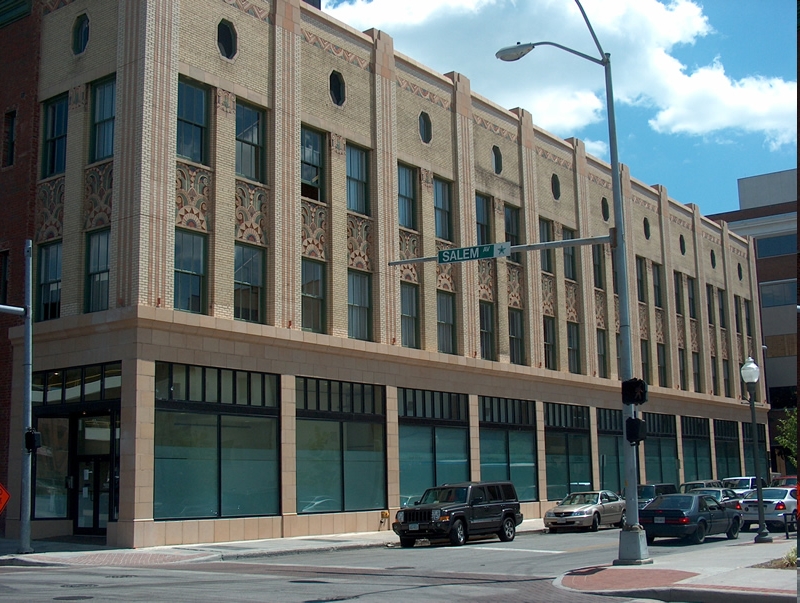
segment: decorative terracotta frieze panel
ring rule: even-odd
[[[332,152],[340,156],[344,156],[346,152],[346,141],[345,137],[335,133],[330,133],[330,147]]]
[[[551,316],[555,316],[555,279],[553,275],[545,273],[542,273],[542,311],[544,315]]]
[[[690,326],[691,348],[693,352],[699,352],[699,333],[698,328],[697,321],[693,319],[690,319]]]
[[[410,259],[420,257],[420,242],[418,233],[406,230],[401,228],[399,231],[399,259]],[[399,266],[400,270],[400,279],[404,281],[411,282],[417,284],[419,283],[417,268],[417,264],[405,264]]]
[[[566,321],[575,323],[580,322],[580,297],[578,285],[576,282],[570,281],[566,281]]]
[[[222,113],[229,114],[236,114],[236,95],[233,93],[218,87],[217,92],[217,110]]]
[[[302,254],[306,257],[322,260],[327,260],[327,246],[328,238],[327,234],[328,222],[328,208],[305,199],[301,200],[302,228],[301,236],[302,240]]]
[[[451,292],[455,292],[455,280],[453,272],[453,268],[454,264],[450,263],[446,264],[439,264],[437,261],[437,289]],[[437,252],[447,249],[453,249],[455,245],[437,240],[436,245]]]
[[[595,316],[596,328],[601,329],[607,329],[607,319],[606,296],[605,291],[597,289],[595,289]]]
[[[495,297],[494,291],[495,287],[495,261],[492,259],[478,260],[478,281],[479,299],[482,301],[495,302]]]
[[[683,316],[677,316],[677,339],[678,347],[684,349],[686,348],[685,323],[685,320]]]
[[[261,21],[272,24],[272,19],[269,12],[269,5],[265,3],[261,6],[259,6],[248,0],[224,0],[222,1]]]
[[[305,41],[336,57],[344,60],[348,63],[356,66],[366,71],[371,72],[372,68],[370,60],[359,56],[358,55],[330,42],[307,30],[302,30]]]
[[[640,339],[649,339],[649,330],[648,309],[646,304],[640,303],[638,305],[639,333]]]
[[[41,182],[37,187],[36,208],[36,243],[61,238],[63,231],[64,193],[64,176]]]
[[[663,344],[665,343],[665,318],[663,309],[656,307],[655,314],[656,342]]]
[[[717,356],[716,341],[716,334],[713,326],[709,326],[708,336],[709,338],[709,351],[712,356]],[[693,343],[694,345],[694,340]]]
[[[615,322],[615,332],[619,334],[621,326],[620,319],[620,304],[618,295],[615,295],[614,298]]]
[[[729,359],[729,352],[727,342],[727,329],[720,329],[721,353],[723,359]]]
[[[738,355],[739,364],[741,365],[745,363],[744,346],[744,342],[740,336],[737,336],[736,340]]]
[[[269,214],[269,195],[267,189],[241,180],[236,180],[236,239],[260,245],[267,245],[267,221]]]
[[[85,170],[85,205],[84,228],[88,230],[110,225],[112,213],[113,160],[108,162],[92,166]]]
[[[508,296],[508,304],[510,308],[524,309],[524,284],[522,267],[514,264],[506,263],[508,278],[507,282]]]
[[[209,231],[211,184],[211,172],[204,168],[177,162],[176,179],[176,225],[205,232]]]
[[[348,214],[347,219],[347,225],[348,237],[347,241],[348,253],[348,267],[367,271],[371,271],[371,266],[370,255],[372,244],[372,221],[362,216]]]
[[[398,74],[396,78],[397,84],[398,87],[445,109],[450,110],[451,104],[451,100],[442,96],[440,96],[404,78]]]

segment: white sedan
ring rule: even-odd
[[[770,487],[762,489],[762,494],[765,522],[768,529],[781,532],[784,528],[784,514],[797,516],[797,487]],[[759,524],[757,490],[753,490],[745,495],[741,500],[743,521],[741,530],[748,530],[751,524]]]

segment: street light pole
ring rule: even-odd
[[[755,388],[760,375],[760,370],[758,366],[754,361],[752,357],[748,357],[745,363],[740,370],[741,376],[747,386],[751,416],[752,441],[753,455],[755,470],[759,526],[758,532],[754,540],[755,543],[769,543],[773,541],[766,528],[764,511],[760,461],[760,451],[758,443],[756,414],[755,405]]]
[[[501,49],[495,56],[503,61],[516,61],[538,46],[553,46],[584,59],[603,66],[605,74],[605,82],[614,215],[615,245],[612,244],[619,273],[618,286],[620,329],[620,380],[624,382],[632,378],[632,352],[625,223],[622,199],[615,116],[610,53],[605,53],[579,0],[575,0],[601,57],[594,57],[565,46],[549,41],[521,44]],[[618,558],[613,563],[619,565],[631,565],[651,563],[647,546],[645,533],[639,524],[637,482],[637,446],[626,446],[624,455],[625,475],[626,521],[620,533]],[[623,404],[623,425],[628,418],[634,418],[636,412],[634,404]]]

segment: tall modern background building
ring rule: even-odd
[[[576,139],[563,140],[539,128],[525,109],[507,110],[473,91],[465,74],[440,74],[395,51],[390,34],[355,30],[299,0],[8,0],[0,2],[0,109],[4,112],[0,239],[3,304],[24,304],[24,240],[34,241],[33,422],[43,439],[33,458],[32,535],[105,534],[109,544],[130,547],[388,529],[383,517],[434,484],[480,478],[514,480],[526,517],[538,517],[568,492],[592,487],[622,490],[624,446],[619,375],[617,282],[627,278],[631,289],[634,373],[648,381],[647,440],[637,448],[640,481],[676,482],[753,472],[753,436],[766,449],[767,405],[761,384],[755,435],[738,370],[748,355],[764,364],[753,242],[670,197],[665,186],[644,184],[621,166],[630,273],[616,271],[609,245],[570,247],[455,264],[388,262],[435,256],[441,250],[505,241],[522,244],[607,235],[614,222],[610,167]],[[0,477],[18,501],[23,450],[23,329],[18,318],[0,315]],[[7,537],[20,531],[19,505],[10,505],[4,518]]]
[[[789,455],[774,441],[778,421],[784,417],[785,408],[797,408],[797,271],[798,267],[797,228],[797,169],[738,179],[740,210],[709,216],[711,219],[728,222],[729,228],[740,235],[752,237],[755,241],[757,276],[761,312],[763,344],[766,348],[764,377],[767,388],[767,400],[771,408],[769,415],[770,422],[772,466],[782,473],[796,473],[798,460]]]

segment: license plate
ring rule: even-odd
[[[408,529],[411,531],[415,531],[419,530],[419,524],[417,523],[410,523]]]
[[[656,516],[655,518],[654,516],[654,523],[660,524],[664,524],[665,522],[665,518]]]
[[[558,518],[557,521],[557,523],[566,523],[566,519],[564,518]]]

